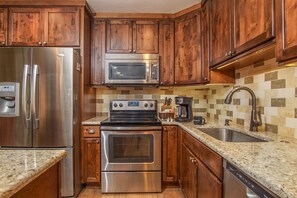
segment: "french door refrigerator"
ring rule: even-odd
[[[65,149],[67,152],[67,156],[61,163],[61,192],[63,197],[76,197],[81,188],[80,179],[79,138],[80,109],[79,105],[80,75],[80,57],[79,52],[71,48],[0,48],[0,149]]]

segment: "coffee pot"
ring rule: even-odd
[[[188,122],[192,121],[193,117],[192,106],[192,97],[175,97],[175,103],[177,106],[177,117],[175,119],[176,121],[181,122]]]

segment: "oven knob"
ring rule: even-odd
[[[152,102],[150,105],[151,108],[154,106]]]
[[[144,107],[146,107],[147,109],[148,105],[147,102],[146,104],[145,102]]]
[[[115,103],[112,105],[116,108],[118,106],[117,103]]]
[[[119,107],[123,107],[123,104],[121,103],[120,102]]]

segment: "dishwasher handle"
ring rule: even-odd
[[[247,197],[250,198],[260,197],[263,198],[277,198],[277,196],[267,190],[262,186],[250,178],[244,173],[233,165],[226,161],[225,168],[233,175],[238,179],[244,184],[245,184],[247,190],[246,193]]]

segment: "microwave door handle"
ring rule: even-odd
[[[22,95],[22,104],[24,120],[25,127],[28,129],[30,127],[31,113],[31,102],[29,105],[29,114],[28,116],[27,107],[27,102],[28,100],[27,95],[28,77],[30,77],[30,66],[26,64],[25,63],[23,72]]]
[[[147,71],[146,69],[147,77],[146,82],[150,82],[151,78],[151,71],[152,73],[151,67],[151,63],[149,60],[147,63]]]

